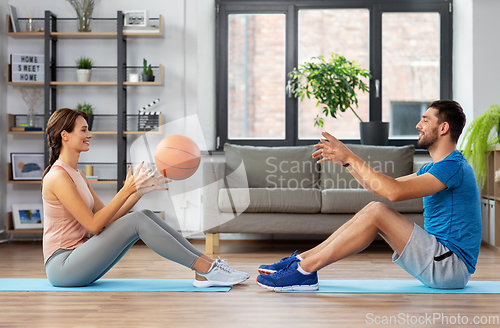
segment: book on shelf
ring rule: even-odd
[[[24,131],[42,131],[44,130],[40,127],[24,127]]]
[[[17,10],[15,6],[9,5],[9,12],[11,20],[13,32],[18,33],[16,32],[21,32],[18,19]]]
[[[90,181],[98,181],[98,176],[86,176],[87,180]]]
[[[25,127],[17,126],[18,127],[13,127],[12,126],[11,131],[16,132],[23,132],[25,131]]]

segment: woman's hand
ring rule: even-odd
[[[142,196],[155,190],[168,190],[168,188],[164,185],[172,181],[171,179],[166,179],[163,175],[159,174],[157,169],[153,172],[150,168],[146,169],[147,174],[146,177],[137,188],[137,191],[140,196]]]
[[[125,183],[124,184],[123,189],[127,191],[131,195],[137,192],[141,196],[150,192],[154,190],[169,190],[162,185],[172,181],[167,179],[162,176],[156,176],[158,170],[155,170],[153,174],[151,169],[144,167],[144,161],[136,169],[134,174],[132,174],[132,168],[130,164],[129,167]]]
[[[312,155],[313,158],[320,158],[317,163],[322,163],[326,161],[330,161],[337,164],[342,165],[348,164],[350,158],[353,153],[341,142],[332,135],[327,132],[322,132],[322,135],[327,139],[321,139],[319,144],[314,145],[315,148],[319,148],[319,150],[315,151]]]

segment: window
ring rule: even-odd
[[[335,51],[371,71],[370,93],[358,93],[358,113],[364,121],[387,121],[391,122],[390,145],[416,144],[418,136],[415,126],[431,101],[452,98],[451,79],[451,0],[426,0],[409,2],[405,0],[309,1],[217,0],[217,121],[218,149],[222,149],[224,142],[253,145],[299,145],[316,143],[323,129],[330,131],[344,142],[359,143],[359,122],[352,112],[347,111],[338,119],[326,118],[324,129],[314,128],[314,117],[322,112],[314,100],[299,101],[286,93],[287,73],[302,63],[320,55],[326,56]]]

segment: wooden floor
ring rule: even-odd
[[[422,327],[430,326],[429,322],[419,325],[416,320],[439,315],[448,316],[449,320],[465,320],[464,315],[471,322],[475,316],[492,316],[500,319],[500,295],[375,294],[282,294],[266,291],[255,283],[258,264],[272,263],[294,251],[296,247],[285,243],[273,244],[232,242],[225,244],[223,240],[220,249],[221,257],[228,260],[233,267],[250,273],[251,277],[246,284],[237,286],[227,293],[81,293],[59,292],[50,293],[34,292],[0,292],[0,327],[265,327],[339,327],[392,326],[385,324],[376,324],[375,320],[392,319],[397,327],[417,326]],[[388,247],[380,244],[369,248],[363,252],[325,268],[319,274],[319,279],[412,279],[402,269],[391,263],[391,252]],[[143,245],[135,245],[124,257],[104,278],[190,278],[194,275],[190,270],[163,259]],[[13,243],[0,245],[0,278],[45,278],[41,247],[40,243]],[[476,274],[472,275],[472,280],[500,280],[500,253],[482,247]],[[302,243],[297,248],[304,250],[315,244]],[[441,320],[435,320],[436,327],[458,326],[441,324]],[[196,247],[203,249],[203,244],[199,243]]]

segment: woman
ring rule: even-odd
[[[166,190],[165,184],[171,181],[146,168],[141,164],[133,173],[130,165],[125,184],[106,207],[96,194],[82,172],[77,170],[77,165],[81,152],[89,151],[89,140],[93,137],[87,126],[87,114],[77,110],[62,108],[53,113],[48,122],[46,131],[50,150],[50,160],[42,179],[42,193],[44,209],[44,225],[43,248],[47,277],[54,286],[84,286],[96,281],[115,265],[137,240],[142,239],[146,245],[163,257],[195,270],[197,279],[193,283],[196,287],[229,286],[245,281],[250,275],[230,268],[225,261],[212,259],[195,248],[185,238],[152,212],[148,210],[127,214],[143,195],[155,190]]]

